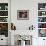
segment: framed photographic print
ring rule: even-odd
[[[20,20],[29,20],[29,10],[17,10],[17,19]]]

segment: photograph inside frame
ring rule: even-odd
[[[29,18],[29,10],[17,10],[17,19],[20,20],[28,20]]]

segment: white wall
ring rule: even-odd
[[[10,22],[12,22],[16,25],[16,29],[19,30],[25,30],[29,28],[29,26],[33,25],[32,24],[36,26],[35,23],[37,23],[37,2],[33,1],[25,0],[12,0],[11,3],[11,17],[12,15],[11,19],[12,21]],[[17,10],[29,10],[29,20],[17,20]]]
[[[38,3],[41,3],[39,2],[44,3],[46,2],[46,0],[11,0],[11,22],[15,24],[13,25],[15,25],[17,30],[25,30],[29,29],[29,26],[34,25],[36,30],[38,26],[37,25],[38,21],[37,20],[38,10],[37,12],[38,8]],[[29,20],[17,20],[17,10],[29,10]]]
[[[45,3],[46,2],[46,0],[11,0],[11,22],[14,23],[15,26],[16,26],[16,29],[18,29],[16,31],[18,30],[19,33],[19,30],[23,30],[24,31],[24,30],[27,30],[29,26],[31,26],[33,24],[35,26],[35,32],[37,33],[34,35],[35,36],[37,35],[38,36],[38,30],[37,30],[37,27],[38,27],[38,20],[37,20],[38,19],[37,16],[38,16],[38,3]],[[17,10],[29,10],[29,20],[17,20]],[[38,38],[37,37],[35,38],[35,37],[33,38],[33,46],[41,46],[41,45],[38,45],[42,43],[43,44],[43,40],[41,40],[42,38]],[[38,43],[40,43],[38,44]],[[33,34],[34,34],[34,33]],[[37,40],[36,39],[37,39]],[[42,46],[43,46],[43,45]]]

